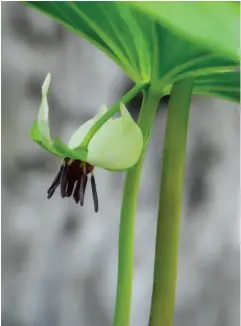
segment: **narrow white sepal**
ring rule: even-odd
[[[38,125],[40,134],[44,137],[51,141],[49,126],[49,109],[48,105],[47,96],[49,90],[51,79],[51,75],[52,74],[48,73],[42,86],[42,99],[39,111],[38,118]]]

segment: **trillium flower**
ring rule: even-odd
[[[124,104],[120,104],[120,118],[111,118],[104,123],[95,133],[92,137],[87,147],[83,145],[83,140],[90,130],[108,110],[107,106],[102,106],[96,116],[86,122],[78,128],[70,138],[68,145],[65,144],[57,138],[52,140],[50,135],[49,120],[49,110],[47,96],[52,75],[48,74],[42,86],[42,99],[39,111],[38,120],[34,122],[30,131],[30,136],[36,143],[49,152],[56,156],[62,158],[63,162],[56,177],[48,190],[48,198],[51,198],[59,184],[62,197],[69,197],[73,195],[74,200],[82,206],[84,203],[84,196],[89,174],[91,175],[91,182],[95,211],[98,212],[98,201],[95,180],[93,172],[95,166],[114,171],[123,171],[129,169],[137,163],[143,148],[143,139],[142,132],[129,113]]]

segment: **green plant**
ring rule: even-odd
[[[159,207],[155,259],[154,283],[149,326],[171,326],[173,317],[178,250],[180,213],[182,197],[184,166],[185,168],[185,151],[191,95],[196,94],[219,97],[238,103],[240,95],[239,50],[239,4],[232,2],[207,3],[203,2],[117,2],[30,2],[25,3],[43,12],[76,33],[86,38],[118,64],[142,91],[144,96],[138,122],[144,141],[143,148],[138,162],[127,171],[122,203],[119,237],[118,272],[118,282],[114,320],[114,326],[129,326],[132,285],[134,236],[134,222],[138,192],[142,166],[149,140],[159,100],[164,95],[171,94],[169,106],[163,154],[162,176]],[[89,131],[84,141],[85,149],[102,124],[119,108],[119,101],[101,121],[98,126]],[[127,96],[127,101],[132,98]]]

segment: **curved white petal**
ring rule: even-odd
[[[87,134],[90,129],[93,125],[101,116],[107,112],[108,108],[104,105],[99,108],[98,112],[94,117],[94,118],[89,120],[79,127],[74,133],[71,137],[68,144],[68,147],[72,149],[80,146],[83,140]]]
[[[120,109],[121,117],[123,117],[124,118],[126,123],[128,122],[132,123],[134,122],[136,124],[133,119],[129,112],[123,103],[120,104]]]
[[[125,106],[121,104],[121,117],[116,119],[110,119],[100,128],[90,141],[88,148],[88,154],[87,158],[88,162],[94,165],[113,170],[121,170],[128,169],[136,163],[140,156],[143,145],[143,137],[140,129],[134,121]]]
[[[101,105],[97,113],[93,119],[95,122],[103,115],[108,111],[108,109],[106,105],[102,105],[102,107]]]
[[[68,144],[68,147],[71,149],[78,147],[79,147],[84,138],[90,129],[93,125],[94,123],[94,119],[90,119],[78,128],[71,137]]]
[[[48,73],[42,86],[42,99],[41,104],[39,109],[38,120],[38,126],[40,134],[44,137],[49,140],[51,140],[49,126],[49,110],[47,98],[48,91],[50,86],[51,79],[51,75],[52,74]]]

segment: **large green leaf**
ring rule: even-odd
[[[219,97],[230,101],[240,103],[240,71],[230,71],[225,73],[218,73],[218,72],[205,76],[198,76],[194,81],[193,94],[209,96],[215,97]],[[168,84],[168,86],[164,88],[164,95],[169,95],[171,91],[172,86]]]
[[[174,81],[190,76],[208,76],[216,71],[231,69],[237,65],[237,61],[227,56],[222,56],[192,42],[186,38],[182,38],[164,25],[157,23],[143,11],[125,2],[99,2],[95,1],[89,2],[83,1],[79,2],[63,1],[59,2],[51,1],[46,2],[26,2],[31,6],[40,10],[63,24],[68,28],[86,38],[104,52],[118,64],[129,76],[136,83],[145,81],[151,82],[153,87],[159,90],[171,86]]]
[[[63,1],[59,2],[53,1],[44,2],[40,1],[34,2],[26,2],[26,3],[50,16],[66,26],[68,28],[86,38],[110,57],[136,82],[145,81],[149,81],[151,68],[152,50],[148,44],[152,41],[152,31],[150,21],[147,16],[141,13],[139,19],[143,19],[143,23],[149,28],[143,34],[132,13],[137,11],[130,9],[127,5],[121,6],[115,2],[100,2],[94,1],[90,2],[84,1],[79,2],[75,1]]]
[[[240,37],[240,3],[232,1],[216,1],[175,1],[171,2],[167,1],[138,1],[134,2],[129,2],[130,5],[135,7],[152,16],[162,24],[167,26],[184,38],[191,40],[197,44],[201,44],[219,53],[222,52],[235,60],[239,61]]]
[[[153,84],[161,88],[181,79],[192,76],[195,77],[213,74],[215,71],[227,71],[227,69],[232,69],[235,65],[235,61],[231,59],[218,56],[218,55],[205,49],[199,45],[194,45],[187,40],[179,37],[178,35],[172,32],[162,25],[156,23],[155,28],[156,49],[154,49],[156,58],[156,68],[152,75]]]
[[[216,97],[220,97],[231,101],[239,103],[240,101],[240,71],[230,71],[232,72],[220,73],[215,73],[211,75],[207,76],[201,76],[196,79],[194,85],[194,93],[204,95],[208,95]]]

